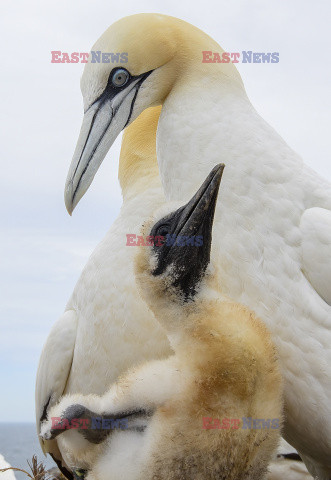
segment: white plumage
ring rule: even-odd
[[[331,186],[305,166],[301,160],[256,112],[241,89],[233,93],[226,85],[209,87],[208,92],[201,92],[201,86],[195,83],[191,90],[177,91],[164,103],[158,128],[157,153],[162,181],[168,199],[186,199],[210,168],[222,160],[227,166],[224,176],[224,189],[222,193],[222,206],[217,213],[215,223],[220,239],[214,243],[213,260],[218,269],[219,281],[229,295],[253,309],[265,322],[271,331],[280,356],[285,383],[286,419],[284,434],[286,439],[300,452],[312,474],[324,480],[329,480],[331,475],[331,337],[331,307],[325,302],[331,295],[330,271],[331,261],[331,233],[330,228]],[[318,205],[325,213],[323,217],[317,209],[310,210]],[[313,232],[313,224],[321,230]],[[199,136],[196,124],[199,117]],[[180,133],[184,127],[186,134]]]
[[[313,480],[313,477],[309,473],[303,462],[299,462],[295,460],[281,459],[277,459],[277,461],[272,462],[269,468],[269,473],[266,480]]]
[[[155,161],[155,132],[160,109],[156,108],[144,114],[127,132],[123,141],[120,163],[120,170],[124,199],[120,214],[101,243],[96,248],[83,271],[63,314],[53,327],[46,342],[40,359],[36,385],[36,409],[37,431],[40,432],[40,419],[46,415],[45,406],[50,407],[65,393],[100,394],[104,393],[120,374],[137,362],[168,356],[170,349],[167,338],[138,293],[133,274],[133,258],[136,248],[126,246],[127,239],[126,235],[139,232],[148,210],[152,213],[157,205],[163,203],[164,199]],[[56,440],[41,442],[44,452],[50,452],[58,461],[63,458]],[[135,132],[139,128],[139,137]]]
[[[96,101],[108,123],[103,138],[91,126],[87,147],[84,151],[84,128],[71,168],[67,186],[67,204],[71,210],[89,186],[97,169],[126,119],[128,124],[150,105],[163,104],[157,132],[157,155],[163,187],[168,200],[187,201],[214,165],[222,161],[227,166],[223,182],[222,203],[214,220],[218,234],[213,246],[212,256],[221,287],[235,300],[250,307],[263,319],[271,331],[280,356],[285,383],[286,416],[285,437],[302,455],[312,474],[323,480],[331,478],[331,308],[329,304],[331,296],[330,270],[331,262],[331,186],[305,165],[300,158],[260,116],[250,103],[238,72],[232,64],[202,64],[202,50],[223,52],[217,43],[198,29],[177,19],[156,14],[140,14],[120,20],[110,27],[95,44],[94,50],[128,52],[128,63],[124,65],[130,79],[118,92],[112,83],[113,66],[87,64],[81,81],[86,108]],[[137,78],[142,82],[137,90]],[[133,87],[137,93],[132,100]],[[93,144],[98,145],[91,155]]]
[[[303,214],[301,218],[300,228],[302,233],[302,268],[312,286],[321,297],[331,306],[331,261],[330,250],[331,228],[331,214],[330,210],[315,207],[306,210]]]
[[[13,470],[8,470],[5,472],[0,472],[0,479],[3,480],[16,480],[16,478]],[[3,455],[0,454],[0,469],[4,469],[12,467],[11,466],[5,459]]]
[[[311,476],[308,472],[306,467],[304,463],[295,459],[287,457],[289,454],[293,456],[293,455],[297,454],[296,450],[291,447],[287,442],[282,439],[279,446],[277,453],[268,468],[269,472],[267,476],[267,480],[312,480]]]

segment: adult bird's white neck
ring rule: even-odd
[[[216,71],[209,75],[192,67],[192,75],[185,75],[185,79],[176,83],[163,104],[157,132],[157,155],[161,178],[167,199],[186,201],[192,194],[213,166],[221,162],[226,164],[225,175],[227,179],[225,186],[226,191],[232,191],[235,186],[236,193],[247,194],[251,184],[249,177],[256,184],[257,179],[264,186],[270,181],[282,184],[292,178],[295,171],[301,168],[302,162],[280,137],[257,113],[249,100],[241,83],[225,75],[222,69]],[[281,165],[282,159],[286,154],[287,164]],[[273,150],[269,149],[272,142],[278,147]],[[247,177],[245,183],[241,185],[243,176]],[[257,198],[258,190],[253,194]]]

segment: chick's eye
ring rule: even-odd
[[[170,233],[170,229],[168,225],[165,224],[158,227],[156,234],[157,236],[161,236],[164,237]]]
[[[86,474],[86,470],[82,469],[77,469],[73,471],[74,475],[77,479],[82,480],[84,479]]]
[[[121,87],[125,85],[128,81],[130,77],[130,75],[128,71],[124,69],[117,69],[113,74],[112,78],[112,82],[113,86],[117,87]]]

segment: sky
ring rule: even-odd
[[[0,0],[0,33],[2,49],[0,128],[1,136],[0,217],[0,386],[0,421],[34,421],[34,391],[36,371],[42,346],[52,325],[61,314],[83,267],[92,251],[116,218],[121,204],[121,195],[117,178],[120,138],[113,145],[89,190],[71,217],[66,212],[63,199],[64,183],[79,132],[83,109],[79,83],[83,64],[51,64],[51,51],[58,50],[65,52],[88,51],[105,29],[121,17],[140,12],[158,12],[182,18],[207,32],[227,51],[279,52],[279,64],[237,64],[250,99],[258,111],[309,164],[322,175],[331,180],[331,137],[330,133],[331,99],[330,83],[331,65],[329,60],[331,5],[327,0],[205,0],[201,3],[196,0],[127,0],[120,2],[101,0],[52,0],[44,1]]]

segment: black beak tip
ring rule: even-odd
[[[223,163],[220,163],[215,166],[210,173],[207,178],[204,185],[208,185],[207,190],[208,190],[210,195],[213,197],[217,198],[217,197],[221,182],[223,173],[225,166]]]
[[[211,172],[211,176],[212,174],[218,182],[220,184],[222,177],[225,166],[225,164],[221,163],[215,166]]]

